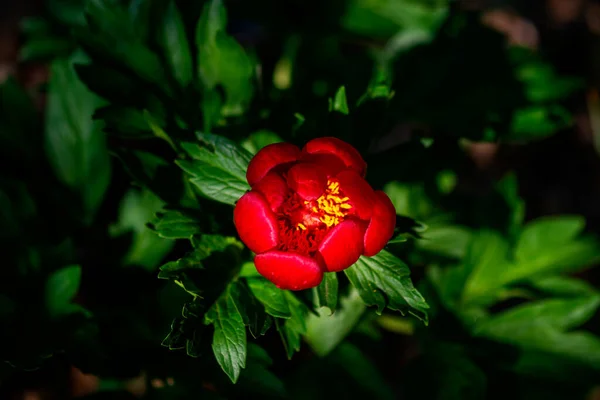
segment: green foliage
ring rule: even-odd
[[[525,142],[542,139],[573,125],[568,99],[582,87],[580,79],[564,75],[534,52],[506,46],[504,38],[481,24],[480,18],[445,1],[339,1],[308,7],[310,18],[291,19],[276,2],[223,2],[55,0],[47,2],[44,16],[26,19],[22,28],[27,40],[19,55],[23,61],[49,61],[50,72],[45,113],[38,113],[27,92],[12,79],[0,85],[0,235],[6,247],[5,274],[0,286],[0,359],[19,369],[38,367],[55,354],[117,387],[143,371],[149,382],[173,377],[175,386],[149,390],[148,398],[203,396],[219,398],[396,398],[401,391],[407,398],[479,399],[499,390],[494,375],[513,383],[523,393],[539,393],[536,378],[552,390],[559,381],[572,395],[590,387],[600,368],[597,314],[600,296],[595,288],[574,275],[600,261],[600,244],[581,217],[567,214],[525,222],[525,208],[514,173],[486,184],[485,195],[465,194],[463,178],[472,172],[464,148],[473,141]],[[368,161],[368,182],[389,194],[398,215],[394,237],[376,257],[362,257],[342,274],[326,273],[321,285],[309,291],[284,292],[257,272],[250,251],[237,239],[231,208],[249,188],[245,173],[252,156],[267,145],[284,141],[300,145],[317,136],[336,136],[354,145]],[[398,354],[391,354],[398,335],[423,350],[396,376]],[[300,1],[292,14],[306,12]],[[255,33],[245,22],[261,27]]]

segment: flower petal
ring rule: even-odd
[[[393,204],[384,191],[375,191],[376,201],[373,210],[373,216],[367,228],[364,238],[364,255],[369,257],[377,254],[384,248],[393,235],[396,223],[396,211]]]
[[[301,160],[318,165],[321,170],[327,175],[327,178],[329,178],[336,175],[343,170],[347,168],[343,161],[337,157],[333,155],[329,154],[315,154],[303,153]]]
[[[274,212],[279,208],[286,198],[289,191],[287,183],[278,173],[271,171],[253,186],[253,190],[262,194],[269,204]]]
[[[299,159],[301,155],[300,149],[295,145],[288,143],[275,143],[266,146],[259,151],[252,159],[249,164],[246,175],[248,183],[252,186],[266,176],[269,171],[282,164],[293,162]]]
[[[366,172],[366,163],[358,151],[349,144],[335,137],[324,137],[311,140],[304,146],[303,151],[310,154],[330,154],[335,156],[342,160],[347,167],[356,171],[359,175],[364,176]]]
[[[320,266],[315,259],[300,254],[274,250],[257,255],[254,260],[257,269],[259,273],[272,282],[280,289],[289,290],[301,290],[311,288],[319,285],[323,278],[323,272]]]
[[[370,185],[356,172],[353,170],[346,170],[339,173],[336,177],[340,185],[340,188],[344,195],[349,198],[348,202],[352,205],[352,210],[356,216],[364,220],[369,220],[372,214],[372,210],[375,203],[375,197],[374,192]]]
[[[298,163],[289,169],[287,176],[287,183],[289,187],[301,197],[306,200],[312,200],[317,198],[323,194],[327,185],[327,176],[321,171],[317,165],[306,163]]]
[[[341,271],[349,267],[356,262],[363,252],[363,248],[365,227],[365,223],[353,220],[347,220],[342,222],[329,231],[319,246],[319,252],[322,257],[325,268],[328,272],[336,272]]]
[[[243,243],[252,251],[256,253],[262,253],[276,247],[278,243],[278,227],[276,219],[267,202],[263,196],[258,192],[250,191],[239,199],[234,209],[234,224]]]

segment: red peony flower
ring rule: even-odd
[[[356,262],[361,255],[372,256],[380,252],[392,236],[396,222],[396,214],[393,204],[384,192],[373,190],[365,180],[366,164],[357,150],[347,143],[331,136],[309,141],[302,150],[288,142],[268,145],[259,151],[250,162],[246,176],[252,189],[239,199],[234,209],[234,222],[241,240],[256,254],[255,265],[259,273],[271,281],[281,289],[300,290],[318,286],[322,280],[324,272],[335,272],[344,270]]]

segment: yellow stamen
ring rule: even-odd
[[[306,226],[304,224],[300,223],[297,224],[297,228],[298,228],[302,230],[307,230]]]
[[[327,187],[326,192],[316,200],[316,205],[311,206],[311,211],[317,214],[321,214],[318,219],[328,227],[334,226],[340,223],[352,207],[348,202],[349,198],[340,196],[340,190],[339,183],[329,181]],[[307,229],[305,225],[300,223],[296,226],[303,231]],[[305,201],[304,205],[310,205],[311,201]]]

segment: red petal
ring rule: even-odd
[[[346,220],[341,223],[328,232],[318,248],[323,260],[325,267],[328,272],[336,272],[341,271],[349,267],[356,262],[363,252],[363,244],[364,240],[365,224],[361,222],[352,220]]]
[[[281,205],[286,198],[289,190],[287,183],[280,175],[272,171],[254,185],[253,190],[254,190],[262,194],[270,205],[272,210],[275,212]]]
[[[303,199],[310,200],[316,199],[323,194],[327,185],[327,176],[321,171],[317,165],[306,163],[299,163],[290,168],[287,175],[287,183],[291,189],[300,195]]]
[[[239,199],[234,209],[234,224],[243,243],[252,251],[256,253],[261,253],[269,250],[277,246],[278,242],[278,228],[276,219],[267,202],[262,195],[251,190]]]
[[[335,177],[339,181],[341,192],[350,199],[347,201],[352,205],[352,209],[358,217],[364,220],[369,220],[372,214],[372,210],[375,203],[375,195],[373,190],[369,184],[356,172],[352,170],[344,170]]]
[[[380,252],[392,237],[396,223],[396,211],[393,204],[387,195],[382,191],[375,191],[376,201],[373,211],[373,215],[365,234],[364,241],[364,255],[370,257]]]
[[[338,173],[347,168],[343,161],[337,157],[333,155],[327,154],[314,154],[304,153],[301,160],[311,163],[319,165],[319,167],[327,176],[327,178],[337,175]]]
[[[366,163],[356,149],[349,144],[335,137],[322,137],[310,141],[304,146],[303,150],[310,154],[330,154],[335,156],[342,160],[347,167],[356,171],[359,175],[364,176],[366,171]]]
[[[258,272],[281,289],[288,290],[301,290],[311,288],[319,285],[323,277],[323,271],[315,259],[295,253],[280,251],[269,251],[269,252],[257,255],[254,260]]]
[[[282,164],[293,162],[299,159],[301,155],[301,153],[298,147],[289,143],[275,143],[266,146],[259,151],[252,159],[249,164],[246,176],[248,183],[252,186],[266,176],[269,171]]]

